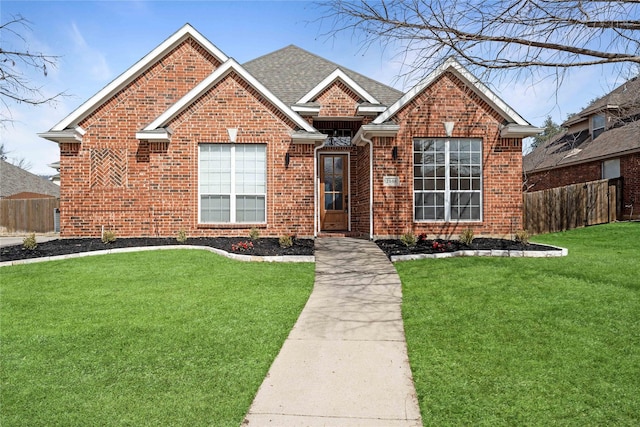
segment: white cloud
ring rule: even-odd
[[[109,65],[104,54],[100,51],[92,47],[87,43],[85,38],[78,27],[75,22],[72,22],[70,35],[74,46],[75,54],[80,61],[81,68],[88,71],[90,76],[95,80],[101,81],[105,81],[110,79],[112,75]]]

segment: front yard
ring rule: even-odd
[[[77,425],[239,425],[270,366],[313,289],[313,264],[242,263],[202,251],[178,250],[121,254],[0,268],[0,426]],[[403,262],[395,264],[403,283],[403,314],[410,360],[425,425],[637,425],[640,421],[640,269],[640,223],[620,223],[536,237],[535,241],[569,248],[568,258],[457,258]]]
[[[513,258],[461,258],[404,262],[395,264],[403,283],[403,314],[410,360],[425,425],[639,425],[640,418],[640,223],[619,223],[535,237],[535,241],[569,248],[569,256],[565,258],[533,259]]]
[[[0,426],[174,425],[195,426],[202,425],[239,426],[257,390],[311,292],[314,274],[313,264],[240,263],[203,251],[176,250],[112,255],[0,268],[0,336],[2,349],[0,359]]]

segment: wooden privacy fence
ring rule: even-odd
[[[59,209],[60,203],[59,199],[53,198],[42,198],[40,199],[4,199],[0,200],[0,229],[10,233],[19,232],[32,232],[43,233],[55,231],[54,216],[55,209]]]
[[[539,191],[524,193],[524,203],[523,207],[524,217],[523,221],[524,227],[530,234],[539,234],[559,231],[616,221],[622,207],[622,179],[605,179]]]

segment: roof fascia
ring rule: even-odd
[[[526,173],[536,173],[540,172],[549,171],[566,167],[597,161],[601,161],[609,159],[613,159],[640,152],[640,147],[627,150],[604,155],[575,160],[571,161],[563,162],[565,159],[573,157],[573,156],[564,157],[557,163],[553,166],[551,166],[535,169],[527,170]]]
[[[40,137],[57,143],[81,143],[84,135],[86,132],[85,130],[78,126],[74,129],[66,129],[58,131],[51,130],[51,131],[36,134]]]
[[[450,71],[459,78],[479,96],[508,121],[523,126],[530,126],[530,124],[478,79],[459,63],[458,61],[451,57],[438,67],[424,79],[411,89],[395,103],[373,121],[375,124],[383,123],[394,115],[428,87],[439,77],[446,72]]]
[[[508,124],[501,129],[500,136],[503,138],[524,138],[534,136],[539,134],[545,130],[542,128],[536,127],[529,125],[525,126],[512,124]]]
[[[71,126],[89,114],[107,99],[123,88],[137,77],[173,48],[190,36],[223,64],[229,58],[220,50],[196,30],[189,24],[185,24],[184,26],[110,83],[75,110],[51,129],[53,131],[61,131]]]
[[[379,101],[359,85],[345,73],[341,69],[337,68],[297,102],[297,104],[303,104],[311,101],[336,80],[341,80],[353,91],[368,102],[374,104],[379,104]]]
[[[353,136],[353,145],[360,145],[361,142],[364,142],[363,138],[365,139],[369,139],[372,137],[395,137],[400,129],[400,125],[390,123],[374,125],[376,124],[370,124],[361,126],[357,133]]]
[[[314,133],[317,132],[314,128],[291,109],[272,93],[254,77],[232,58],[230,58],[219,67],[210,75],[174,104],[151,123],[143,129],[142,133],[154,131],[164,127],[170,120],[186,108],[214,85],[228,75],[231,71],[235,71],[248,83],[285,114],[289,118],[301,128],[308,132]]]
[[[292,110],[302,115],[309,116],[317,116],[319,113],[320,109],[319,105],[318,107],[312,106],[308,106],[292,105]]]

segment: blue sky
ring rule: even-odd
[[[31,22],[31,30],[22,32],[30,50],[60,57],[57,67],[45,77],[40,73],[24,72],[46,94],[69,93],[54,106],[10,105],[14,122],[0,131],[0,138],[10,152],[10,157],[24,158],[32,164],[31,172],[38,174],[55,173],[47,165],[60,159],[56,143],[36,137],[36,132],[45,132],[185,24],[189,23],[227,55],[241,63],[292,44],[401,90],[407,90],[412,83],[397,78],[402,66],[391,50],[373,47],[363,52],[356,36],[347,33],[334,37],[328,37],[329,23],[319,20],[322,13],[312,1],[183,1],[1,1],[0,18],[3,23],[18,13]],[[557,92],[555,81],[549,78],[532,86],[532,81],[507,79],[486,83],[527,120],[535,125],[541,125],[548,114],[561,123],[569,113],[577,112],[591,100],[607,92],[622,81],[607,73],[607,68],[594,67],[574,71]],[[10,39],[2,39],[3,47],[15,42]]]

